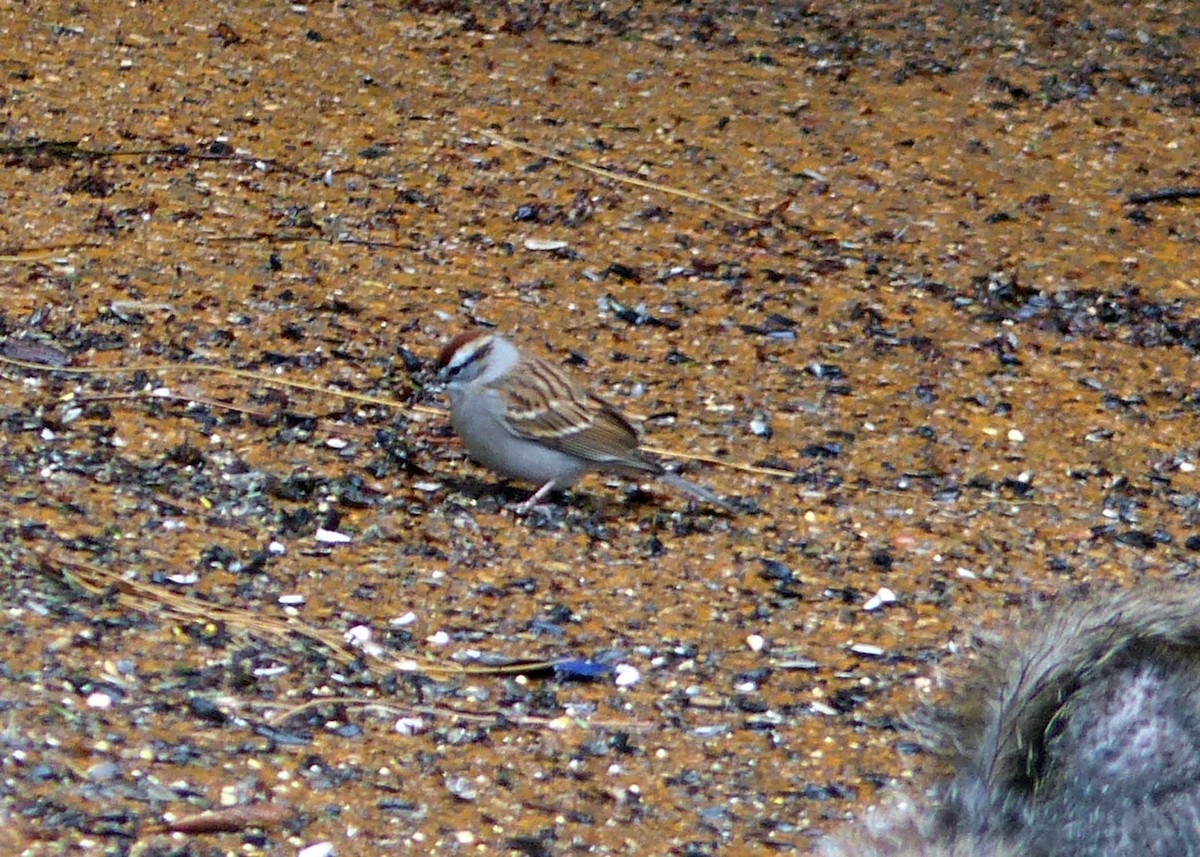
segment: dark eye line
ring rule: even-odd
[[[448,373],[448,377],[454,377],[467,367],[477,362],[491,352],[492,345],[489,343],[480,348],[476,351],[465,361],[457,366],[451,367]]]

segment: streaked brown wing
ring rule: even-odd
[[[539,441],[549,447],[601,464],[618,463],[632,469],[654,473],[659,469],[655,464],[638,456],[639,434],[628,419],[609,403],[577,387],[556,368],[537,358],[525,358],[521,368],[540,382],[538,386],[508,383],[495,388],[507,406],[509,427],[518,436]]]

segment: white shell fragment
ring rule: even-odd
[[[619,687],[624,687],[631,686],[640,680],[640,671],[635,667],[628,664],[619,664],[615,670],[616,675],[615,684]]]
[[[537,239],[532,238],[524,240],[524,245],[525,249],[533,251],[554,251],[564,249],[569,246],[566,241],[545,239]]]
[[[425,719],[418,717],[405,716],[398,719],[395,724],[394,728],[397,733],[406,736],[412,736],[420,733],[424,731],[426,727]]]
[[[368,626],[362,625],[357,625],[352,627],[345,632],[345,639],[352,645],[360,645],[370,640],[372,636],[372,631]]]
[[[381,644],[373,640],[373,633],[369,626],[361,625],[356,625],[346,631],[344,637],[349,645],[362,651],[369,656],[376,657],[382,657],[384,650]]]
[[[352,540],[350,536],[334,531],[327,530],[323,528],[318,528],[315,537],[319,543],[332,544],[343,544],[348,543]]]
[[[864,611],[873,611],[878,609],[887,604],[894,603],[897,599],[896,594],[888,588],[882,586],[863,606]]]
[[[325,841],[306,846],[297,852],[297,857],[332,857],[335,852],[334,846],[331,842]]]

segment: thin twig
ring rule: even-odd
[[[421,404],[408,405],[389,399],[341,390],[332,390],[313,383],[284,379],[246,370],[203,364],[149,364],[120,367],[58,367],[7,357],[0,354],[0,363],[38,371],[88,375],[128,373],[138,371],[163,374],[197,372],[229,376],[254,381],[279,388],[303,390],[323,395],[330,395],[351,401],[391,408],[404,412],[446,419],[448,415],[445,409]],[[644,451],[664,458],[693,461],[753,474],[793,479],[795,473],[785,470],[738,463],[703,455],[652,447],[641,447]]]
[[[73,404],[87,404],[97,402],[142,400],[151,399],[199,405],[215,409],[221,409],[241,414],[258,419],[269,419],[273,413],[260,409],[256,409],[216,400],[189,395],[169,393],[158,391],[135,391],[127,393],[96,395],[73,399]],[[301,418],[317,419],[315,416],[299,414]]]
[[[714,208],[743,219],[760,223],[767,219],[760,215],[742,210],[694,192],[619,174],[610,170],[561,156],[545,150],[487,131],[479,131],[483,136],[503,146],[520,150],[584,171],[616,181],[666,194],[678,196]]]
[[[274,244],[295,243],[324,244],[340,244],[366,247],[370,249],[409,249],[409,245],[388,241],[349,237],[340,237],[325,235],[296,235],[281,233],[257,232],[246,235],[201,237],[196,240],[201,244],[232,243],[249,243],[270,242]]]
[[[27,369],[69,374],[100,375],[139,372],[169,374],[196,372],[234,377],[283,388],[303,390],[320,394],[326,394],[357,402],[394,408],[402,411],[439,417],[444,417],[446,413],[444,409],[416,404],[408,405],[393,400],[346,391],[329,389],[316,384],[280,378],[251,371],[205,364],[136,364],[131,366],[109,367],[60,367],[16,359],[0,355],[0,362]]]
[[[1189,198],[1200,198],[1200,187],[1173,187],[1132,195],[1126,200],[1131,204],[1143,204],[1164,201],[1172,201]]]
[[[457,708],[422,705],[403,706],[364,697],[323,697],[314,699],[267,717],[268,722],[274,724],[291,719],[313,708],[328,704],[342,705],[353,708],[374,708],[399,716],[417,714],[435,717],[459,718],[471,722],[491,723],[501,719],[520,725],[549,727],[560,719],[535,715],[521,715],[496,709],[488,712],[466,711]],[[594,728],[629,729],[652,729],[655,724],[643,721],[585,721],[573,716],[572,722]],[[244,703],[251,707],[277,707],[277,703],[250,701]]]
[[[257,612],[230,607],[177,594],[164,588],[129,579],[117,573],[93,564],[75,561],[38,551],[37,555],[43,571],[56,574],[94,596],[100,596],[111,589],[125,608],[148,614],[159,609],[192,621],[222,622],[262,637],[286,640],[297,634],[327,648],[337,660],[353,662],[357,655],[338,634],[309,626],[294,618],[279,620],[264,616]]]
[[[786,478],[792,478],[796,476],[794,472],[781,469],[738,463],[703,455],[645,446],[641,446],[641,450],[656,456],[681,460],[694,461],[753,474]]]
[[[199,834],[230,833],[240,832],[248,828],[262,828],[266,829],[278,827],[296,814],[288,805],[266,802],[259,802],[243,806],[221,807],[159,823],[149,824],[141,831],[145,834],[167,832],[195,835]]]
[[[88,241],[68,243],[24,249],[15,254],[0,255],[0,262],[7,263],[36,262],[43,261],[48,258],[53,258],[55,254],[83,249],[99,249],[106,246],[100,243]]]

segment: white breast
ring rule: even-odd
[[[508,430],[499,417],[504,407],[495,393],[470,385],[465,389],[455,389],[452,384],[448,390],[451,402],[451,422],[471,457],[485,467],[507,477],[522,480],[539,486],[553,481],[556,488],[564,489],[575,483],[588,468],[580,458],[544,446],[536,442],[518,437]]]

